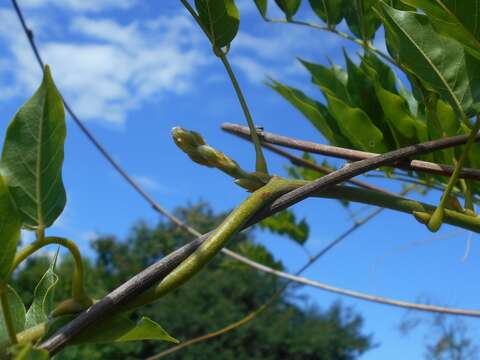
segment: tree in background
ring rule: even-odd
[[[256,320],[225,335],[172,354],[173,359],[353,359],[373,346],[372,339],[362,331],[363,319],[351,309],[336,303],[326,310],[303,306],[299,300],[287,293]],[[142,310],[142,314],[167,325],[166,331],[181,335],[180,340],[192,338],[216,330],[219,326],[226,325],[253,311],[268,300],[284,282],[280,279],[261,273],[221,255],[210,263],[206,271],[202,272],[189,286],[179,289],[153,306],[149,306]],[[189,240],[188,233],[168,223],[162,221],[153,227],[141,222],[134,226],[129,236],[123,242],[112,236],[103,236],[91,242],[96,255],[87,262],[87,288],[94,297],[99,298],[105,295],[104,289],[110,289],[127,280],[130,276],[161,258]],[[154,355],[167,348],[164,342],[143,341],[133,343],[90,345],[68,348],[56,357],[59,359],[143,359]],[[51,257],[44,255],[28,259],[24,268],[16,275],[13,283],[26,303],[31,303],[35,279],[40,279],[51,262]],[[202,231],[213,228],[223,219],[224,214],[215,215],[206,204],[200,204],[187,208],[181,208],[177,211],[180,217]],[[283,268],[262,245],[255,243],[251,231],[237,236],[234,242],[237,251],[277,269]],[[60,279],[70,278],[73,267],[70,257],[61,257],[56,269]],[[68,295],[71,284],[61,280],[55,290],[55,297],[61,299]],[[139,312],[134,312],[133,317],[139,317]]]

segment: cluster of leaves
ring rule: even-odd
[[[333,31],[344,19],[356,42],[365,46],[358,65],[345,53],[346,69],[332,63],[328,66],[299,59],[301,63],[311,75],[313,84],[321,90],[324,102],[308,97],[304,92],[272,79],[267,84],[298,109],[324,136],[333,145],[372,152],[381,153],[417,143],[442,137],[468,133],[471,118],[477,116],[480,110],[480,34],[476,24],[480,11],[473,3],[466,2],[461,4],[454,0],[391,0],[387,1],[369,0],[346,1],[342,0],[309,0],[310,5],[315,14]],[[410,82],[404,87],[390,66],[377,56],[378,52],[370,44],[382,23],[386,32],[386,44],[391,58]],[[460,155],[459,151],[443,150],[422,159],[450,165],[455,164]],[[288,2],[276,1],[288,21],[293,22],[301,0]],[[479,167],[480,146],[476,145],[471,150],[466,164],[473,167]],[[267,18],[267,0],[255,0],[262,17]],[[444,183],[446,178],[409,174],[413,176]]]
[[[321,310],[299,305],[300,301],[287,293],[274,304],[269,311],[247,325],[232,332],[185,349],[169,356],[173,359],[277,359],[281,358],[298,359],[353,359],[373,346],[371,338],[364,332],[362,318],[350,309],[339,304]],[[149,306],[133,314],[135,319],[145,315],[167,326],[169,332],[180,335],[180,339],[185,340],[214,331],[241,318],[267,301],[284,284],[282,280],[243,266],[227,257],[218,257],[186,287],[173,292],[153,306]],[[154,226],[149,226],[144,223],[137,224],[126,239],[119,240],[110,236],[100,237],[92,243],[95,256],[85,263],[88,271],[87,284],[89,292],[96,297],[104,296],[104,289],[110,289],[190,240],[190,235],[166,222],[161,222]],[[156,341],[145,341],[132,343],[72,346],[57,355],[57,359],[144,359],[165,349],[169,344]],[[49,265],[50,259],[45,257],[36,257],[27,261],[26,265],[14,277],[13,284],[19,291],[20,296],[28,303],[32,302],[32,279],[39,278]],[[217,226],[226,214],[214,214],[206,204],[198,204],[187,208],[179,208],[178,215],[201,231],[205,232]],[[263,246],[253,241],[251,232],[238,234],[232,242],[233,249],[267,265],[282,270],[282,264],[274,260],[270,252]],[[56,288],[55,297],[61,300],[70,290],[70,284],[62,280],[71,276],[72,268],[70,258],[63,258],[55,268],[61,279]]]

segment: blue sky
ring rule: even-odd
[[[245,123],[240,107],[222,66],[210,52],[210,45],[176,0],[149,2],[133,0],[19,0],[27,20],[34,32],[45,62],[51,65],[53,75],[62,93],[78,114],[118,161],[167,209],[204,199],[218,211],[225,211],[237,205],[248,195],[223,175],[192,163],[174,145],[169,134],[172,126],[181,126],[201,132],[210,144],[226,152],[248,169],[253,165],[253,147],[219,130],[221,122]],[[337,286],[408,301],[427,299],[436,304],[470,308],[475,308],[479,293],[475,285],[479,277],[479,248],[474,235],[469,257],[463,259],[469,232],[446,226],[434,237],[410,216],[385,210],[381,215],[353,235],[304,274],[308,277]],[[342,48],[353,54],[360,49],[331,34],[296,26],[263,23],[251,0],[238,1],[242,19],[240,31],[233,44],[229,55],[257,124],[272,132],[320,142],[325,141],[299,113],[262,83],[268,76],[297,87],[320,99],[319,93],[309,84],[309,77],[296,60],[297,56],[316,62],[327,63],[327,56],[343,66]],[[68,193],[68,203],[64,213],[49,232],[75,239],[87,254],[89,241],[100,234],[126,235],[133,224],[141,219],[153,224],[159,217],[125,183],[98,153],[69,118],[65,159],[64,178]],[[18,107],[31,95],[41,79],[41,74],[9,2],[0,2],[0,131],[1,135]],[[428,332],[423,327],[404,338],[397,328],[407,312],[403,310],[342,298],[343,303],[352,306],[365,317],[365,331],[373,334],[378,347],[364,355],[361,359],[421,359]],[[313,254],[349,226],[348,214],[335,200],[308,200],[294,207],[299,216],[308,218],[312,234],[305,247]],[[264,244],[293,272],[307,260],[304,249],[286,239],[258,231],[257,240]],[[307,302],[322,308],[337,300],[338,296],[303,287],[297,294],[309,296]],[[275,174],[285,175],[285,161],[268,153],[269,166]],[[298,18],[317,21],[304,3]],[[479,328],[475,320],[466,320],[473,336],[478,335]],[[437,202],[439,193],[432,193],[424,201]],[[379,183],[391,190],[399,190],[398,184]],[[272,6],[272,17],[280,17],[279,11]],[[381,35],[378,46],[383,47]]]

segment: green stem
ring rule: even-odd
[[[420,212],[432,213],[436,210],[434,206],[417,201],[397,196],[383,194],[368,190],[346,186],[338,186],[333,188],[322,191],[315,195],[322,198],[343,199],[354,202],[378,206],[405,213],[410,214],[415,211]],[[453,210],[444,209],[444,222],[455,226],[476,232],[480,232],[480,217],[467,215]]]
[[[1,295],[1,303],[4,321],[7,331],[11,344],[17,344],[18,342],[15,328],[14,328],[12,316],[10,310],[8,299],[8,295],[7,291],[3,291]]]
[[[191,255],[184,261],[173,271],[157,286],[139,297],[133,303],[128,305],[129,308],[143,305],[154,301],[180,286],[197,273],[218,253],[229,239],[237,233],[250,218],[254,214],[267,203],[271,201],[280,195],[288,191],[291,187],[290,181],[277,177],[273,177],[266,185],[253,193],[237,208],[229,214],[229,215],[208,239]]]
[[[467,142],[451,176],[447,184],[445,192],[441,198],[440,203],[432,215],[427,225],[431,231],[438,231],[441,226],[443,219],[445,210],[445,206],[449,196],[459,177],[460,172],[467,157],[471,147],[480,128],[480,118],[477,117],[475,124],[467,140]]]
[[[256,128],[254,124],[253,120],[241,89],[234,73],[228,60],[226,55],[222,52],[220,52],[220,58],[228,74],[237,96],[243,111],[249,127],[252,140],[254,144],[256,156],[256,171],[268,174],[267,164],[264,156],[262,150]]]
[[[46,237],[41,241],[36,241],[19,251],[15,257],[11,272],[28,257],[45,246],[53,244],[60,245],[68,249],[75,261],[75,269],[72,280],[72,298],[83,304],[89,300],[84,287],[84,267],[81,255],[79,249],[73,241],[59,237]]]
[[[464,194],[465,198],[465,203],[464,207],[469,210],[474,211],[474,203],[473,196],[474,198],[473,189],[473,185],[471,181],[469,181],[465,180],[465,190]]]
[[[268,175],[268,171],[266,161],[264,156],[262,150],[255,126],[247,104],[238,82],[225,53],[215,45],[214,40],[210,35],[209,31],[205,28],[198,15],[188,2],[187,0],[180,0],[183,5],[195,20],[207,37],[214,48],[214,52],[221,60],[228,74],[247,121],[250,130],[252,141],[254,144],[256,156],[256,171],[263,173]]]
[[[16,334],[17,343],[21,345],[36,343],[35,342],[44,336],[47,330],[47,322],[44,322]],[[2,354],[1,349],[4,349],[12,345],[11,339],[3,339],[0,341],[0,359],[2,359],[1,354]]]

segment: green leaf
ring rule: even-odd
[[[301,3],[301,0],[275,0],[275,1],[279,7],[284,13],[287,19],[289,20],[295,15],[298,10]]]
[[[25,328],[29,328],[44,322],[48,321],[48,315],[53,309],[53,303],[54,289],[58,281],[58,276],[54,271],[54,267],[56,260],[54,260],[40,280],[35,289],[33,301],[26,314]]]
[[[2,176],[0,176],[0,257],[0,283],[6,280],[6,278],[9,274],[15,255],[20,235],[21,222],[18,213],[10,195],[7,187]]]
[[[398,93],[397,88],[397,80],[395,74],[391,68],[377,57],[373,52],[369,51],[364,54],[361,58],[361,62],[360,66],[364,72],[368,74],[370,78],[376,77],[380,83],[381,86],[387,90],[394,93]],[[372,71],[376,72],[373,75]]]
[[[221,48],[229,45],[236,35],[238,31],[240,20],[239,12],[233,0],[195,0],[195,4],[201,22],[208,34],[214,46]]]
[[[419,112],[419,108],[418,110],[419,105],[413,94],[407,90],[404,86],[400,86],[398,93],[406,102],[408,105],[409,110],[411,114],[415,117],[417,117]]]
[[[437,32],[443,35],[454,38],[461,43],[476,57],[480,59],[480,28],[478,24],[480,20],[480,0],[468,0],[470,1],[461,0],[401,0],[405,3],[411,6],[421,8],[429,18]]]
[[[52,79],[48,66],[46,66],[42,83],[35,93],[21,108],[15,116],[8,128],[4,144],[1,162],[1,169],[12,196],[15,202],[24,226],[32,229],[49,227],[63,211],[66,201],[66,196],[61,174],[64,155],[64,145],[66,134],[65,117],[62,99]]]
[[[6,291],[8,299],[9,307],[14,329],[17,333],[24,330],[25,320],[25,316],[26,314],[24,305],[20,297],[12,287],[7,286]],[[8,334],[6,326],[4,321],[3,312],[1,312],[0,321],[0,344],[8,338]]]
[[[100,343],[123,342],[149,340],[159,340],[177,343],[180,342],[172,337],[158,324],[147,317],[143,317],[136,322],[129,319],[127,315],[120,314],[105,320],[96,325],[96,327],[76,337],[71,343],[74,345]],[[64,315],[53,319],[48,325],[48,329],[44,337],[47,338],[74,319],[77,315]]]
[[[324,88],[324,94],[327,98],[329,105],[329,109],[331,113],[337,121],[342,133],[357,149],[379,153],[384,153],[388,151],[388,149],[384,142],[384,138],[382,133],[373,123],[366,113],[362,110],[360,108],[352,107],[345,103],[328,90]]]
[[[385,118],[392,131],[394,137],[397,143],[397,147],[402,147],[414,144],[428,140],[427,129],[426,124],[418,120],[411,115],[408,105],[404,98],[377,85],[376,90],[378,99],[385,114]]]
[[[382,23],[374,11],[373,7],[379,0],[351,0],[351,4],[345,7],[345,17],[349,28],[352,33],[363,40],[371,40]]]
[[[254,0],[255,3],[260,13],[264,18],[266,17],[267,9],[268,3],[267,5],[267,0]]]
[[[259,223],[259,227],[263,229],[267,229],[272,232],[275,233],[288,236],[289,238],[302,245],[305,243],[308,238],[309,234],[309,227],[304,218],[301,221],[297,222],[295,215],[292,211],[288,210],[284,210],[280,212],[263,220]]]
[[[415,11],[416,9],[416,7],[415,6],[411,6],[403,2],[405,0],[386,0],[385,2],[391,6],[397,9],[402,10]]]
[[[286,86],[272,79],[267,85],[276,91],[300,111],[323,135],[330,143],[344,147],[351,147],[350,142],[345,137],[341,135],[340,130],[334,118],[330,114],[324,105],[310,98],[301,91],[291,87]]]
[[[370,74],[364,72],[366,65],[362,68],[353,63],[349,56],[344,51],[347,67],[348,80],[347,87],[350,96],[352,105],[361,109],[366,113],[373,123],[382,133],[384,138],[384,142],[391,151],[395,148],[395,142],[387,123],[385,121],[383,112],[376,94],[374,83],[378,76],[376,72],[373,68],[370,68]]]
[[[88,343],[97,343],[120,342],[150,340],[160,340],[178,343],[178,341],[172,337],[158,324],[152,320],[146,317],[142,317],[139,321],[135,323],[122,314],[111,319],[104,321],[91,331],[79,336],[74,342],[75,344]]]
[[[400,62],[406,70],[416,75],[427,89],[437,92],[442,98],[449,102],[456,112],[463,120],[480,113],[480,70],[480,61],[472,56],[456,40],[437,34],[426,16],[421,14],[405,11],[400,11],[383,4],[380,11],[392,46],[397,53]]]
[[[309,0],[310,5],[319,18],[320,18],[324,21],[331,27],[338,24],[342,21],[343,17],[343,7],[346,5],[343,0]]]
[[[306,60],[298,59],[305,67],[310,73],[312,77],[312,82],[322,88],[326,88],[330,90],[335,96],[339,98],[343,101],[347,103],[351,103],[350,97],[347,88],[348,76],[346,72],[338,66],[334,65],[330,68],[328,68],[320,64],[313,63],[305,61]]]

